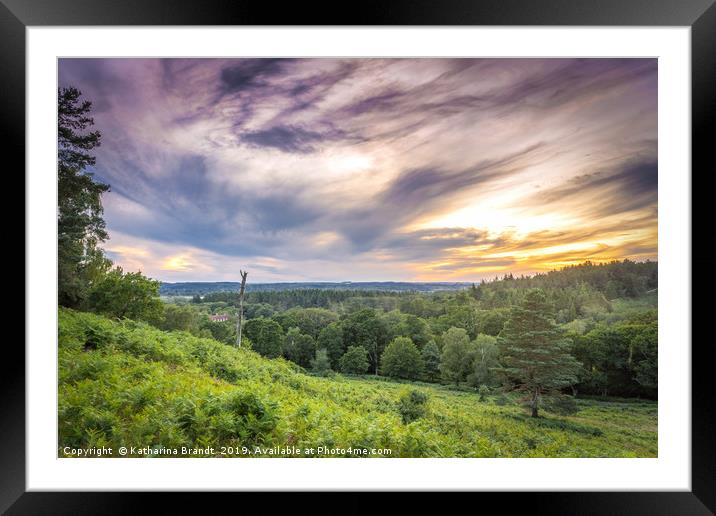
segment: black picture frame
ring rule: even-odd
[[[711,135],[716,131],[716,0],[442,0],[365,1],[353,4],[335,2],[327,5],[294,2],[278,7],[272,3],[237,0],[0,0],[0,67],[2,79],[0,93],[0,125],[5,158],[15,158],[15,170],[25,169],[25,30],[27,26],[140,25],[460,25],[691,26],[692,118],[692,274],[711,271],[716,260],[705,251],[709,238],[698,239],[697,235],[709,235],[710,216],[705,203],[696,203],[699,196],[709,195]],[[708,354],[709,342],[692,340],[692,419],[692,488],[691,492],[480,493],[481,504],[489,498],[501,503],[509,496],[511,508],[517,504],[531,508],[530,512],[553,514],[713,514],[716,510],[716,455],[712,373]],[[163,512],[169,512],[169,504],[189,509],[201,506],[204,513],[234,494],[222,494],[207,501],[205,496],[186,493],[163,494],[26,492],[25,439],[25,354],[15,341],[7,340],[3,374],[0,419],[1,450],[0,455],[0,510],[12,514],[123,514],[140,511],[150,496],[162,496]],[[692,323],[708,321],[709,302],[698,303],[692,289]],[[341,506],[367,507],[363,502]],[[247,493],[237,494],[247,503]],[[696,178],[700,188],[693,188]],[[686,346],[691,343],[669,343]]]

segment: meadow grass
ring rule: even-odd
[[[380,378],[343,376],[315,377],[285,359],[266,359],[248,349],[239,349],[182,332],[164,332],[134,321],[112,321],[98,315],[59,309],[59,377],[58,396],[59,456],[70,456],[64,448],[111,447],[115,457],[120,446],[139,449],[215,448],[214,456],[296,456],[294,452],[283,453],[280,448],[371,449],[390,450],[390,457],[657,457],[657,404],[651,401],[578,399],[579,413],[566,417],[544,411],[539,419],[529,418],[515,396],[489,396],[482,402],[476,392],[433,384],[394,382]],[[429,395],[424,416],[405,424],[399,410],[399,398],[414,388]],[[328,451],[311,456],[356,456]],[[220,454],[223,446],[232,453]]]

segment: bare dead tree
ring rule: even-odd
[[[237,347],[241,347],[242,328],[243,310],[244,291],[245,289],[246,280],[248,273],[240,270],[240,274],[242,279],[239,294],[239,306],[237,322]]]

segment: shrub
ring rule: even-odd
[[[115,336],[111,329],[103,325],[97,324],[87,325],[85,332],[85,341],[83,347],[83,351],[92,351],[109,345],[114,342]]]
[[[327,350],[322,348],[317,350],[315,358],[311,362],[313,372],[321,376],[327,376],[331,371],[331,365]]]
[[[504,406],[508,404],[509,404],[510,400],[509,399],[504,393],[500,393],[494,400],[496,405],[500,406]]]
[[[555,396],[547,399],[545,405],[546,410],[555,414],[564,415],[571,415],[576,414],[579,410],[576,400],[572,396],[565,395],[561,396]]]
[[[121,267],[116,267],[100,279],[90,290],[87,303],[90,309],[96,312],[119,318],[126,318],[157,323],[162,319],[164,307],[159,298],[159,282],[148,278],[139,273],[124,273]]]
[[[224,406],[234,418],[235,422],[234,432],[244,441],[260,441],[276,427],[278,421],[273,406],[265,403],[254,394],[241,392],[237,393],[232,393],[224,399]]]
[[[479,401],[486,401],[487,397],[487,396],[490,392],[490,390],[488,386],[483,384],[479,387],[478,391],[479,395]]]
[[[426,403],[428,400],[428,395],[421,391],[413,389],[408,391],[403,392],[399,398],[398,403],[398,411],[402,418],[403,423],[407,424],[418,419],[423,417],[426,413]]]

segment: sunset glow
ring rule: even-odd
[[[60,86],[76,86],[93,105],[94,127],[102,133],[94,175],[112,188],[103,198],[110,240],[103,245],[117,265],[166,281],[236,281],[239,269],[249,269],[253,281],[477,281],[510,272],[528,274],[586,261],[657,260],[657,61],[648,59],[60,59]]]

